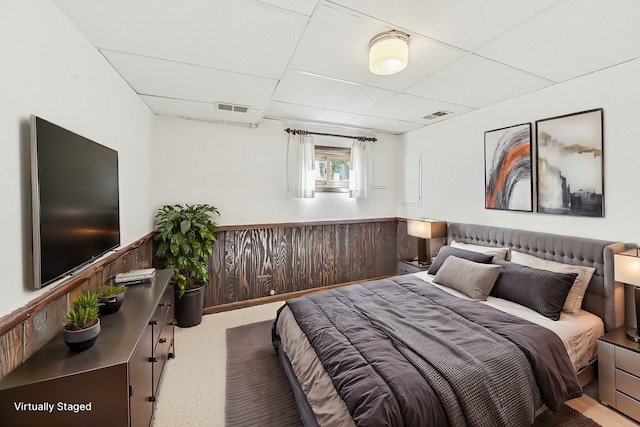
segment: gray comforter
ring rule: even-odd
[[[551,410],[557,410],[564,401],[581,395],[581,389],[568,356],[560,339],[547,329],[481,304],[456,298],[412,276],[400,276],[311,294],[291,300],[287,304],[329,375],[336,390],[346,405],[356,425],[420,426],[431,425],[514,426],[531,424],[541,399]]]

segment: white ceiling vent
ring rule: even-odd
[[[227,111],[233,112],[246,113],[249,111],[249,107],[245,106],[231,104],[227,103],[215,102],[214,105],[215,105],[217,109]]]
[[[431,120],[442,117],[451,113],[450,111],[440,110],[428,115],[423,117],[424,119]]]

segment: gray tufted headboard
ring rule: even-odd
[[[448,223],[448,242],[454,241],[488,246],[505,247],[544,259],[568,264],[595,267],[595,272],[587,290],[582,307],[586,310],[597,315],[603,319],[606,332],[624,324],[625,319],[624,310],[624,284],[614,281],[613,262],[613,255],[626,250],[623,243],[560,235],[480,225],[456,223]]]

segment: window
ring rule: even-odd
[[[323,146],[315,146],[315,168],[316,172],[315,185],[315,190],[321,192],[349,192],[349,178],[351,149],[347,148]]]

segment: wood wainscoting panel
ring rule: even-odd
[[[24,349],[23,345],[24,337],[24,325],[21,323],[0,336],[0,378],[5,376],[22,363],[24,362]]]
[[[217,236],[210,265],[210,284],[205,291],[205,307],[213,306],[266,297],[273,291],[278,294],[300,291],[341,283],[394,274],[396,270],[397,256],[396,250],[397,232],[397,219],[393,219],[303,224],[292,224],[221,228]]]
[[[29,317],[24,323],[24,360],[28,359],[32,355],[51,339],[60,334],[60,327],[66,323],[66,315],[68,311],[66,298],[58,298]]]
[[[50,290],[36,297],[23,306],[0,318],[0,378],[4,377],[36,352],[51,339],[59,339],[64,322],[64,318],[74,297],[88,289],[94,290],[116,274],[151,267],[155,261],[154,252],[153,232],[123,248],[92,264],[77,274],[58,284],[52,285]]]

